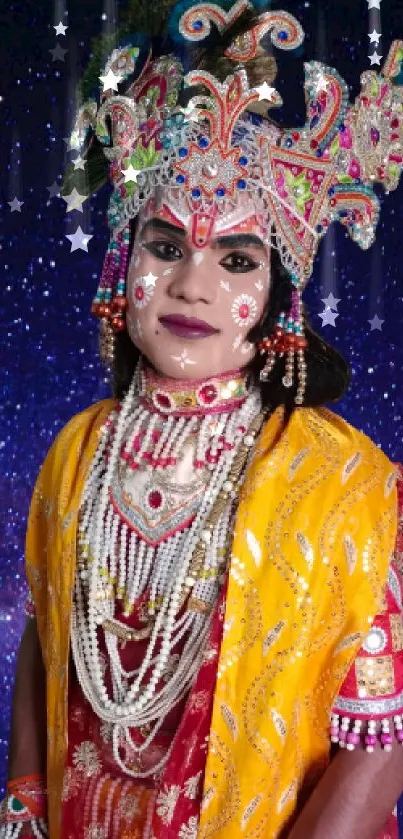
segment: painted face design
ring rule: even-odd
[[[153,203],[141,214],[127,280],[128,313],[127,324],[130,337],[157,371],[169,377],[183,379],[201,379],[246,367],[257,351],[247,338],[250,329],[260,320],[267,305],[270,288],[270,249],[264,242],[262,229],[251,204],[238,207],[232,217],[221,217],[212,225],[190,216],[183,218],[170,197],[157,210]],[[210,228],[209,239],[198,242],[200,224]]]

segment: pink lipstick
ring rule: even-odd
[[[179,314],[173,314],[159,318],[160,323],[170,332],[176,336],[191,339],[197,339],[204,338],[217,333],[216,329],[206,322],[195,318],[189,318]]]

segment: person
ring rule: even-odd
[[[88,179],[102,152],[108,160],[113,190],[109,213],[111,238],[93,310],[101,322],[101,351],[113,380],[113,395],[73,417],[51,446],[34,488],[27,531],[26,565],[31,594],[28,624],[21,643],[14,700],[8,791],[2,807],[2,836],[65,839],[260,837],[296,839],[397,837],[397,822],[391,814],[403,786],[403,585],[401,577],[403,474],[369,438],[324,406],[340,398],[350,382],[347,362],[312,330],[301,300],[318,244],[331,222],[337,219],[363,248],[373,241],[379,212],[373,181],[395,189],[402,169],[401,69],[403,43],[394,42],[382,74],[365,73],[361,94],[351,107],[337,71],[313,61],[306,68],[308,122],[298,131],[281,129],[266,113],[281,100],[274,87],[275,61],[261,46],[268,33],[275,47],[290,49],[302,43],[303,31],[294,16],[242,0],[234,4],[180,3],[169,12],[170,52],[135,37],[113,52],[104,70],[102,103],[84,102],[74,132],[85,156]]]

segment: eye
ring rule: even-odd
[[[179,247],[172,242],[165,240],[159,240],[146,243],[143,243],[143,247],[158,259],[171,262],[180,260],[182,258],[183,254]]]
[[[259,264],[249,256],[240,252],[234,252],[227,255],[220,263],[220,265],[230,272],[233,273],[246,273],[255,270]]]

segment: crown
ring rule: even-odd
[[[100,102],[88,101],[79,110],[71,143],[84,154],[98,138],[108,162],[113,189],[108,216],[113,240],[117,237],[159,188],[174,188],[176,198],[194,213],[201,213],[213,223],[218,214],[228,214],[235,206],[240,192],[250,194],[271,240],[275,242],[284,265],[293,274],[296,285],[304,286],[311,274],[313,262],[320,240],[334,221],[339,221],[362,248],[368,248],[374,241],[380,207],[373,187],[379,183],[387,192],[397,187],[403,165],[403,89],[402,84],[403,41],[394,41],[381,74],[369,70],[361,75],[361,93],[350,105],[347,86],[336,70],[316,61],[304,64],[307,118],[303,128],[281,129],[268,117],[271,109],[283,103],[277,90],[266,83],[251,89],[244,65],[259,54],[263,37],[269,36],[274,47],[289,50],[299,47],[305,35],[296,18],[283,11],[263,12],[249,32],[234,39],[223,54],[235,63],[235,71],[222,82],[206,71],[194,69],[186,74],[180,54],[184,41],[198,45],[211,36],[213,25],[221,34],[255,4],[247,0],[239,0],[228,9],[217,3],[179,3],[170,14],[169,31],[174,48],[169,55],[153,58],[152,46],[136,38],[112,53],[101,79],[105,87]],[[208,225],[205,238],[195,243],[203,248],[208,238]]]

